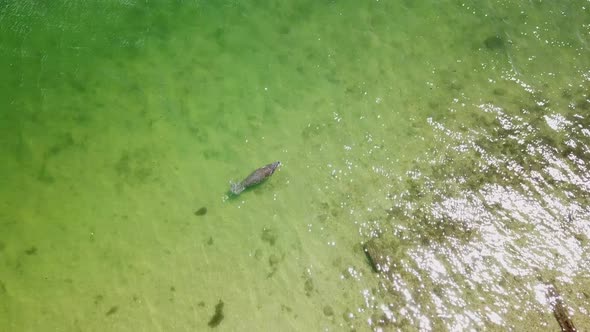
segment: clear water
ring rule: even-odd
[[[251,1],[52,1],[0,1],[0,321],[1,331],[264,331],[372,330],[401,331],[513,330],[518,331],[559,331],[548,289],[557,289],[572,320],[579,330],[590,330],[590,175],[590,3],[586,1],[284,1],[267,4]],[[229,183],[276,159],[284,165],[265,183],[234,198],[228,198]],[[368,258],[382,271],[375,273]]]

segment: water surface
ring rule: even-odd
[[[0,331],[73,331],[330,330],[441,331],[471,330],[558,331],[551,294],[555,289],[579,331],[590,329],[589,191],[590,30],[588,1],[294,1],[266,4],[233,1],[151,2],[68,2],[2,1],[0,12]],[[276,160],[284,163],[269,181],[232,199],[228,197],[229,181],[243,178],[256,168]]]

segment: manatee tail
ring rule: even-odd
[[[245,190],[245,187],[241,184],[243,183],[237,182],[239,183],[230,182],[231,187],[230,191],[235,195],[238,195]]]

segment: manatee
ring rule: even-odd
[[[231,187],[230,191],[235,195],[238,195],[247,188],[260,183],[272,175],[277,168],[281,165],[281,161],[277,161],[270,164],[264,166],[255,170],[247,177],[242,181],[238,183],[231,183]]]

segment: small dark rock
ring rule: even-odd
[[[219,325],[224,318],[223,310],[224,304],[222,300],[220,300],[218,304],[215,307],[215,312],[214,314],[208,323],[209,328],[210,327],[215,327]]]
[[[284,25],[278,28],[280,29],[278,30],[281,35],[285,35],[290,33],[290,27],[288,25]]]
[[[280,262],[280,260],[279,256],[275,255],[276,254],[271,254],[269,257],[269,264],[271,268],[275,269]]]
[[[275,230],[271,228],[267,228],[265,227],[262,232],[261,237],[261,239],[265,242],[266,242],[272,246],[274,246],[278,237],[278,236]]]
[[[34,246],[32,246],[32,247],[24,251],[28,255],[35,255],[37,252],[38,251],[36,247]]]
[[[502,88],[497,88],[493,89],[493,94],[497,96],[502,96],[506,95],[506,90]]]
[[[315,288],[312,280],[311,277],[307,277],[304,284],[304,288],[306,296],[310,297]]]
[[[487,49],[492,50],[500,50],[505,48],[505,44],[503,39],[500,37],[495,35],[489,37],[484,40],[484,43]]]
[[[106,313],[106,314],[104,315],[109,316],[116,313],[118,310],[118,306],[112,306]]]
[[[197,216],[202,216],[207,214],[207,208],[205,207],[203,207],[194,212],[194,215]]]

